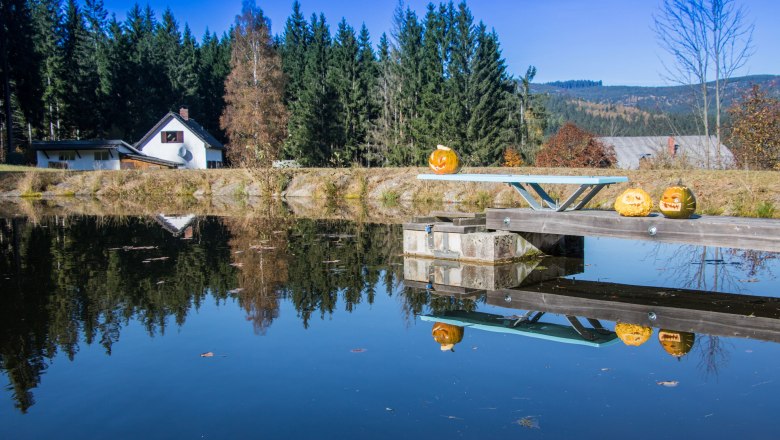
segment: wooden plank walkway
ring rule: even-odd
[[[780,342],[780,298],[729,294],[681,289],[625,285],[599,282],[560,279],[520,288],[487,292],[487,304],[510,308],[585,317],[599,320],[618,321],[671,330],[707,334],[715,336],[742,337],[776,342]]]
[[[486,227],[490,230],[496,230],[582,236],[597,236],[692,244],[697,245],[749,249],[773,252],[780,252],[780,220],[715,216],[701,216],[693,219],[677,220],[666,218],[656,212],[649,217],[623,217],[613,211],[586,210],[562,212],[541,211],[528,209],[487,209]]]

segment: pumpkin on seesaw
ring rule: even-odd
[[[659,341],[666,352],[675,357],[681,357],[687,354],[693,347],[695,340],[695,334],[693,333],[667,330],[661,330],[659,332],[658,337]]]
[[[649,214],[653,206],[653,202],[649,194],[640,188],[629,188],[620,195],[617,198],[614,205],[615,210],[622,216],[631,217],[644,217]]]
[[[692,191],[687,187],[678,182],[678,185],[667,188],[664,192],[659,202],[659,209],[665,217],[673,219],[685,219],[689,218],[695,213],[696,207],[696,200]]]
[[[430,169],[436,174],[453,174],[459,172],[460,168],[460,162],[458,157],[454,150],[448,147],[439,144],[436,149],[431,154],[428,161]]]
[[[453,351],[454,345],[462,341],[464,332],[464,327],[453,325],[440,322],[436,322],[433,327],[432,331],[432,335],[435,341],[441,344],[441,351]]]
[[[646,342],[650,337],[652,333],[652,329],[641,325],[618,322],[615,327],[615,332],[625,345],[634,346],[639,346]]]

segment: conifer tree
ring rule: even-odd
[[[506,118],[506,110],[505,106],[510,85],[507,78],[504,62],[501,58],[496,33],[487,33],[485,25],[481,21],[477,28],[475,40],[477,45],[476,51],[472,60],[471,75],[469,83],[469,98],[470,116],[467,126],[467,144],[472,147],[473,163],[494,165],[500,162],[505,147],[504,124]]]
[[[194,105],[197,109],[199,121],[208,131],[219,138],[225,138],[220,126],[219,118],[224,107],[225,81],[230,70],[231,39],[226,33],[220,41],[216,34],[211,34],[207,29],[198,50],[198,65],[197,69],[198,83],[198,94]]]
[[[328,80],[329,61],[331,49],[331,42],[329,30],[324,15],[317,16],[313,14],[310,23],[312,38],[306,52],[306,63],[304,73],[303,88],[297,101],[292,104],[292,112],[290,125],[289,150],[292,158],[305,165],[316,166],[325,165],[330,161],[334,145],[333,141],[337,128],[336,112],[337,98],[331,84]]]
[[[445,88],[444,68],[447,54],[447,46],[446,36],[448,32],[447,11],[443,4],[438,11],[433,4],[429,4],[424,23],[425,27],[423,38],[421,74],[422,90],[419,113],[413,123],[416,136],[423,149],[429,149],[438,144],[451,144],[454,139],[446,137]]]
[[[63,76],[64,57],[62,51],[61,38],[63,22],[60,0],[43,0],[34,3],[32,12],[35,26],[35,49],[41,61],[40,66],[40,77],[42,82],[41,93],[41,121],[44,129],[43,139],[56,140],[60,137],[60,130],[63,114],[63,98],[65,94],[65,86]]]
[[[269,22],[259,7],[252,1],[246,1],[243,6],[242,13],[236,20],[232,35],[231,71],[225,85],[225,96],[226,106],[221,118],[221,124],[229,139],[228,157],[234,165],[253,167],[270,167],[273,160],[277,158],[285,135],[287,120],[287,113],[283,103],[284,81],[280,57],[273,47]]]
[[[360,163],[370,164],[367,154],[371,149],[369,134],[373,122],[377,117],[377,77],[378,73],[376,59],[371,44],[368,28],[363,23],[358,38],[357,82],[355,98],[357,111],[355,131],[355,136],[361,146],[357,152],[357,156],[353,158],[355,162]]]

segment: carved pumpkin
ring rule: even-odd
[[[686,219],[691,217],[694,213],[696,209],[696,200],[694,195],[688,187],[680,184],[667,188],[664,192],[659,202],[659,209],[665,217],[675,219]]]
[[[455,151],[448,147],[442,145],[438,145],[436,150],[432,152],[429,158],[429,166],[435,174],[452,174],[457,173],[460,169],[460,164],[459,159]]]
[[[681,357],[687,354],[693,347],[695,340],[695,334],[693,333],[667,330],[660,330],[658,336],[659,341],[666,352],[675,357]]]
[[[651,328],[635,324],[624,323],[618,322],[615,327],[615,332],[625,345],[634,346],[639,346],[645,343],[650,337],[652,333],[652,329]]]
[[[432,335],[435,341],[441,344],[441,351],[448,351],[453,349],[454,345],[462,341],[464,332],[464,327],[438,322],[436,322],[433,327],[432,331]]]
[[[629,188],[620,195],[617,198],[614,205],[615,210],[622,216],[633,217],[643,217],[649,214],[653,206],[653,202],[649,194],[640,188]]]

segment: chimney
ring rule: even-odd
[[[679,147],[678,146],[675,142],[675,138],[673,136],[669,136],[667,142],[667,150],[668,154],[672,157],[675,157]]]
[[[187,107],[185,106],[181,106],[179,112],[180,116],[186,121],[190,120],[189,119],[189,112]]]

